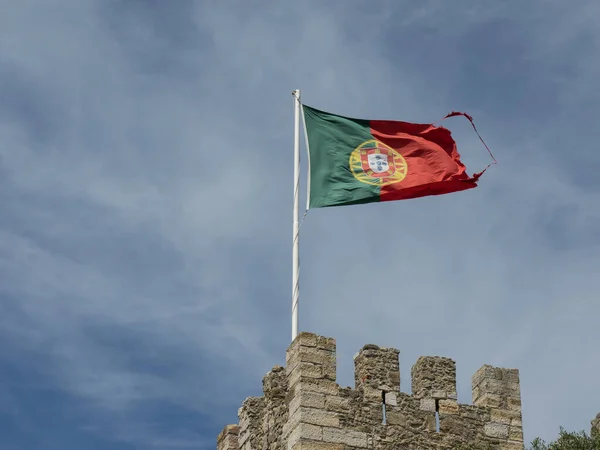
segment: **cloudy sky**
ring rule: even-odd
[[[419,355],[443,355],[456,359],[460,402],[470,403],[470,376],[483,364],[520,368],[526,440],[555,437],[559,427],[589,430],[589,422],[600,409],[599,373],[600,211],[599,143],[600,5],[596,0],[523,2],[439,1],[334,1],[0,0],[0,450],[101,449],[214,449],[216,434],[235,417],[244,397],[261,394],[261,378],[274,364],[283,364],[290,337],[293,105],[291,90],[300,88],[305,104],[348,116],[430,123],[455,109],[470,113],[499,162],[484,175],[478,189],[439,197],[309,211],[301,231],[301,329],[337,338],[339,384],[353,385],[352,355],[367,342],[401,349],[402,391],[410,392],[410,368]],[[447,119],[469,173],[481,170],[490,159],[465,119]]]

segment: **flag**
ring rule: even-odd
[[[440,195],[475,188],[482,172],[468,176],[449,130],[432,124],[420,124],[396,121],[353,119],[325,112],[303,105],[303,114],[309,157],[309,208],[327,207],[409,199],[433,195]],[[474,125],[471,117],[463,113],[452,113],[447,116],[464,115]]]

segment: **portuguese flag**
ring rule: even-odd
[[[396,121],[354,119],[332,114],[302,105],[309,157],[309,208],[337,206],[409,199],[433,195],[439,195],[476,188],[478,179],[485,170],[469,177],[457,151],[456,145],[448,129],[430,124],[418,124]],[[474,125],[471,117],[466,114],[453,112],[447,116],[463,115]]]

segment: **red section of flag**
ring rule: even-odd
[[[370,123],[371,133],[375,139],[384,143],[401,154],[406,161],[408,168],[406,177],[400,182],[381,187],[380,196],[380,201],[389,201],[422,197],[432,195],[438,195],[470,189],[477,186],[476,182],[483,172],[469,177],[457,151],[456,144],[448,129],[428,124],[417,124],[395,121],[378,121],[372,120]],[[457,115],[462,113],[452,113]]]

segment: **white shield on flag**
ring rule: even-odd
[[[379,153],[372,153],[367,155],[368,162],[369,166],[373,172],[378,174],[389,171],[390,167],[389,168],[388,156],[387,154]]]

